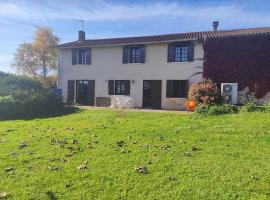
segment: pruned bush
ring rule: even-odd
[[[203,79],[201,82],[192,84],[192,85],[189,90],[188,95],[189,100],[194,100],[198,103],[201,103],[205,105],[211,105],[220,103],[221,98],[220,91],[217,86],[212,80],[208,79]]]
[[[57,115],[61,113],[65,113],[70,112],[74,110],[73,108],[65,107],[64,106],[61,96],[54,95],[51,90],[42,86],[38,81],[25,77],[13,75],[2,73],[0,73],[1,78],[0,79],[0,120],[6,119],[27,118],[36,117],[36,116],[40,117],[52,115]]]
[[[63,108],[62,98],[60,96],[56,96],[50,92],[44,93],[36,93],[23,92],[12,95],[6,96],[4,97],[0,97],[0,119],[8,119],[26,117],[45,115],[52,113],[56,113],[62,110]]]
[[[197,108],[196,109],[196,113],[204,115],[218,115],[231,114],[238,113],[239,110],[238,109],[235,105],[228,104],[218,105],[213,105],[199,104]]]

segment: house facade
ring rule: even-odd
[[[99,106],[108,106],[112,95],[125,95],[134,97],[135,101],[135,106],[139,108],[168,109],[175,110],[182,109],[187,98],[187,91],[191,84],[200,80],[202,75],[193,75],[201,71],[204,63],[204,50],[203,46],[204,42],[207,38],[233,35],[250,34],[249,29],[229,30],[218,31],[216,25],[218,24],[214,24],[214,30],[212,31],[149,36],[121,38],[86,40],[84,31],[80,31],[78,40],[70,43],[58,45],[58,88],[62,90],[64,100],[70,103],[76,103],[84,105]],[[265,30],[257,29],[252,31],[256,33]]]

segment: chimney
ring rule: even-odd
[[[85,32],[83,31],[79,31],[79,36],[78,40],[80,41],[84,41],[85,39]]]
[[[213,31],[215,31],[216,32],[218,28],[219,24],[219,21],[213,21]]]

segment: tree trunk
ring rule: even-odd
[[[47,75],[46,67],[45,62],[45,60],[42,61],[43,73],[43,79],[45,79]]]

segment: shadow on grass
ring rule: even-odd
[[[46,193],[46,194],[50,200],[57,200],[58,199],[53,192],[49,191],[47,192]]]
[[[81,112],[82,110],[76,107],[64,107],[63,109],[56,111],[52,112],[40,113],[27,114],[23,115],[9,116],[1,116],[1,112],[0,115],[0,123],[1,121],[16,120],[25,120],[40,119],[56,117],[58,117]]]

